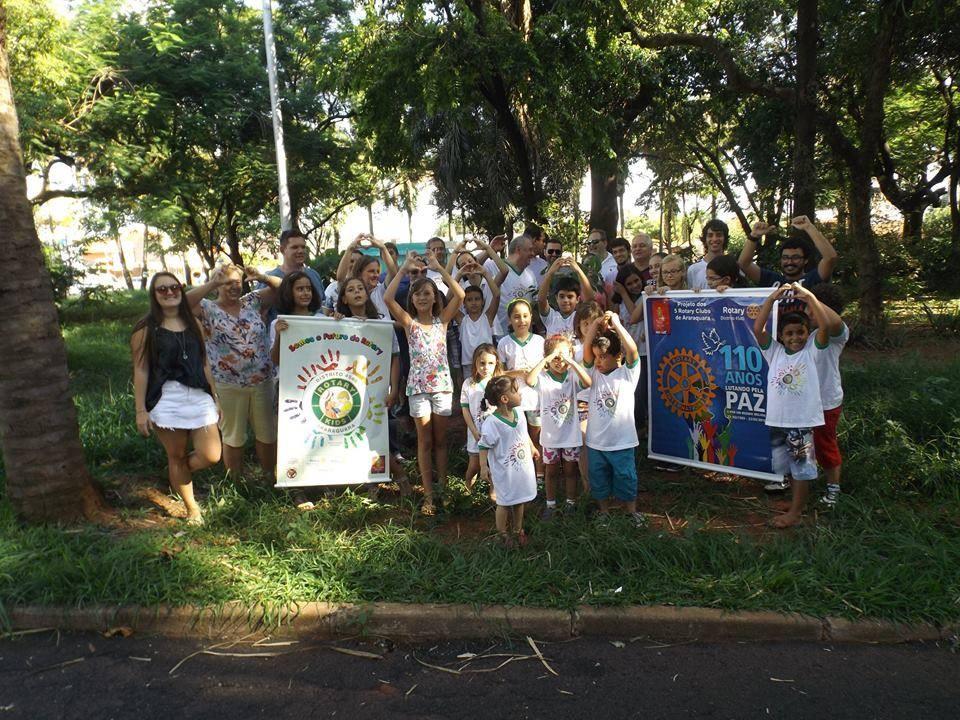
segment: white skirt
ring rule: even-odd
[[[149,417],[155,426],[164,429],[177,429],[192,430],[218,423],[218,413],[215,402],[209,393],[201,389],[188,387],[176,380],[163,383],[161,398],[149,413]]]

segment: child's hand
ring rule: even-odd
[[[618,282],[614,282],[613,286],[616,294],[621,297],[627,297],[630,295],[622,284]]]
[[[489,482],[490,479],[488,466],[485,464],[481,464],[479,474],[481,479],[485,481]]]
[[[392,408],[396,403],[398,396],[398,392],[395,390],[391,390],[388,394],[386,398],[385,404],[388,409]]]
[[[605,318],[608,326],[612,328],[617,327],[621,325],[620,320],[618,315],[610,311],[606,311],[604,314],[604,318]]]
[[[799,282],[791,284],[791,288],[798,297],[804,300],[806,300],[814,294]]]
[[[541,454],[537,448],[531,444],[531,451],[532,457],[535,462],[540,460]]]
[[[471,429],[470,431],[473,436],[475,440],[479,442],[480,438],[480,434],[479,431]]]
[[[279,337],[281,333],[289,329],[289,325],[287,321],[282,319],[277,319],[275,327],[277,337]]]
[[[719,285],[714,288],[718,293],[722,293],[729,289],[729,285],[725,284],[720,284],[722,285]]]

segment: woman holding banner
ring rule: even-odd
[[[221,454],[221,442],[217,424],[220,409],[213,391],[213,380],[205,352],[202,331],[194,316],[178,279],[170,273],[162,272],[154,276],[149,284],[150,310],[134,327],[131,338],[137,430],[146,437],[153,430],[167,454],[169,480],[172,490],[182,498],[187,511],[187,520],[192,524],[202,524],[201,510],[194,497],[191,474],[219,462]],[[190,452],[186,449],[191,442],[194,449]]]
[[[199,315],[206,334],[206,347],[217,392],[223,408],[220,425],[223,438],[223,459],[227,470],[233,473],[241,472],[248,425],[253,429],[257,457],[265,474],[272,477],[276,461],[276,442],[277,422],[273,399],[273,366],[267,341],[266,315],[275,298],[275,290],[281,283],[281,278],[264,274],[252,268],[242,269],[234,264],[216,268],[208,282],[190,290],[187,294],[191,309]],[[247,278],[265,283],[267,288],[243,294],[242,285],[245,273]],[[216,301],[205,297],[214,289],[218,291]]]

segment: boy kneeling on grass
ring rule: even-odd
[[[526,537],[522,528],[524,505],[536,498],[536,482],[534,470],[534,457],[539,455],[528,434],[525,414],[516,410],[521,403],[520,393],[517,378],[500,375],[489,380],[483,395],[488,407],[495,407],[494,412],[483,419],[479,441],[480,473],[482,479],[491,481],[496,495],[496,528],[505,547],[526,544]]]
[[[637,345],[616,314],[608,311],[590,323],[583,341],[583,359],[591,380],[586,438],[591,493],[600,505],[599,519],[606,520],[613,499],[620,501],[638,527],[646,526],[646,517],[636,509],[638,483],[635,450],[639,443],[634,418],[634,397],[641,370]]]
[[[766,423],[770,429],[773,471],[789,478],[792,494],[790,510],[770,520],[770,525],[777,528],[791,527],[799,523],[809,494],[809,484],[818,477],[812,428],[825,425],[816,359],[829,345],[829,325],[824,308],[811,292],[798,283],[781,285],[766,298],[754,323],[753,330],[768,365]],[[803,300],[817,322],[814,343],[807,343],[811,333],[810,320],[803,311],[787,312],[779,318],[776,342],[772,341],[766,325],[774,304],[777,299]]]

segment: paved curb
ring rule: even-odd
[[[8,610],[9,625],[13,631],[40,628],[100,632],[125,625],[140,634],[179,637],[223,638],[259,632],[277,637],[318,638],[328,639],[366,634],[412,641],[447,639],[470,639],[524,635],[545,640],[564,640],[576,637],[649,638],[660,640],[853,642],[862,643],[894,643],[949,640],[960,634],[960,625],[903,624],[884,621],[825,618],[761,611],[727,612],[710,608],[661,606],[634,606],[615,608],[580,606],[573,611],[498,605],[494,606],[382,603],[360,605],[314,603],[268,608],[231,603],[216,607],[175,607],[97,606],[82,608],[19,606]]]

